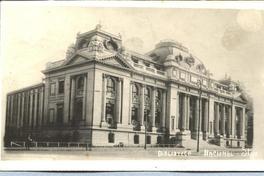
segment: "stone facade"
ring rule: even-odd
[[[197,140],[198,134],[201,139],[206,142],[232,147],[243,147],[246,139],[245,133],[246,117],[246,102],[242,99],[233,82],[227,85],[221,83],[212,78],[210,74],[201,61],[190,53],[187,48],[177,42],[169,40],[162,41],[151,51],[144,55],[125,49],[122,45],[121,37],[103,31],[99,25],[94,30],[81,34],[77,34],[75,45],[70,47],[65,60],[47,64],[47,68],[42,72],[45,76],[44,82],[38,85],[12,92],[7,95],[6,128],[6,144],[11,141],[22,140],[30,133],[38,141],[80,141],[88,143],[94,146],[112,146],[122,143],[126,146],[135,146],[165,144],[176,144],[184,146],[191,140]]]

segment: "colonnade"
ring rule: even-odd
[[[43,85],[41,85],[34,88],[20,92],[15,93],[7,96],[6,123],[7,127],[22,128],[26,127],[31,129],[32,128],[36,128],[41,126],[43,122],[43,116],[44,90]]]
[[[186,93],[178,93],[179,105],[179,113],[178,128],[182,131],[188,130],[192,132],[198,132],[199,116],[200,111],[200,131],[204,133],[207,137],[210,131],[212,131],[214,136],[221,136],[231,138],[241,138],[244,136],[245,124],[245,108],[233,105],[217,102],[213,102],[214,115],[212,124],[215,124],[210,128],[214,128],[210,130],[209,127],[210,120],[209,119],[209,99],[202,97],[199,104],[199,96],[190,95]],[[238,125],[239,129],[236,129]],[[233,108],[233,113],[232,111]]]

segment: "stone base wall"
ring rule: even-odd
[[[92,133],[92,145],[95,146],[116,146],[121,143],[125,146],[130,146],[139,147],[144,145],[145,143],[145,133],[139,132],[134,131],[136,132],[130,131],[132,132],[106,130],[94,129]],[[148,133],[147,136],[150,136],[150,142],[152,142],[148,145],[156,145],[158,140],[157,141],[158,136],[163,136],[158,134]],[[114,136],[114,140],[113,142],[109,142],[109,135],[111,132]],[[137,144],[134,143],[134,136],[137,135],[138,135],[139,139]]]

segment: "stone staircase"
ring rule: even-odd
[[[199,148],[202,149],[211,149],[218,150],[225,149],[225,147],[224,146],[220,146],[213,144],[208,143],[208,141],[206,141],[201,138],[200,137],[199,144]],[[189,149],[196,149],[197,147],[197,140],[193,139],[187,139],[189,140],[184,140],[182,144],[184,148],[188,150]]]

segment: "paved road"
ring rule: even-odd
[[[201,149],[199,153],[194,150],[189,150],[178,148],[150,148],[146,150],[139,148],[95,148],[90,151],[80,150],[52,149],[32,149],[28,151],[24,150],[6,150],[3,154],[2,159],[6,160],[10,160],[14,159],[19,160],[29,159],[36,160],[42,159],[44,160],[48,159],[57,160],[73,159],[76,160],[105,159],[132,159],[130,160],[139,159],[150,159],[159,160],[177,159],[181,160],[198,159],[210,159],[214,160],[225,159],[249,159],[250,155],[250,150],[246,149],[227,149],[223,150],[215,149]]]

